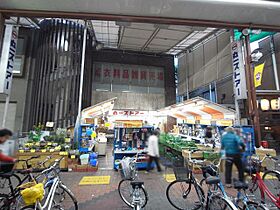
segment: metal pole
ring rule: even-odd
[[[209,87],[209,98],[211,102],[213,102],[212,95],[212,87],[210,82]]]
[[[82,106],[82,101],[83,85],[84,72],[85,56],[86,46],[87,30],[87,21],[85,21],[84,31],[83,40],[82,56],[81,63],[81,71],[80,82],[79,95],[78,112],[78,117],[80,118]]]
[[[252,63],[251,56],[250,41],[249,36],[245,36],[245,43],[246,61],[245,59],[246,67],[246,72],[249,77],[249,83],[248,92],[251,97],[251,101],[250,104],[252,107],[251,114],[251,118],[253,122],[255,132],[256,136],[256,145],[258,146],[260,145],[261,137],[261,133],[259,119],[259,113],[257,105],[256,95],[256,91],[254,83],[254,72],[251,65]]]
[[[271,35],[270,38],[270,47],[271,49],[272,63],[274,73],[274,77],[275,81],[276,90],[280,90],[279,84],[279,80],[277,66],[276,58],[275,53],[275,48],[273,35]]]
[[[10,94],[8,94],[7,96],[6,94],[6,99],[4,111],[2,124],[2,128],[5,128],[6,124],[6,121],[8,110],[10,98]]]

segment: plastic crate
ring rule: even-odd
[[[203,158],[209,160],[213,160],[221,158],[220,157],[220,153],[216,152],[204,151],[203,154]]]

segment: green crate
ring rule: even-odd
[[[217,152],[204,151],[203,154],[203,158],[207,160],[212,160],[219,159],[220,158],[220,154],[221,153]]]

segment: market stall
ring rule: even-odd
[[[235,111],[221,105],[199,97],[197,97],[178,104],[172,105],[163,109],[159,110],[160,112],[173,117],[177,119],[177,125],[174,126],[173,132],[161,136],[160,140],[161,146],[161,152],[166,155],[173,157],[180,153],[185,159],[189,159],[189,151],[194,150],[198,150],[192,155],[196,158],[211,160],[219,158],[219,151],[222,133],[225,128],[229,126],[234,126],[235,116]],[[245,136],[247,147],[246,155],[249,155],[255,152],[254,137],[254,132],[252,127],[248,126],[243,126],[241,129],[241,133]]]
[[[147,152],[147,140],[149,136],[153,130],[162,126],[164,120],[162,116],[158,112],[154,111],[127,110],[112,110],[108,117],[110,122],[111,120],[114,124],[114,147],[113,152],[114,160],[114,169],[117,169],[120,160],[124,157],[130,157],[134,156],[138,153],[140,153],[140,157],[139,157],[136,165],[138,169],[145,169],[147,166],[148,158],[146,154]],[[151,165],[154,167],[154,164]]]

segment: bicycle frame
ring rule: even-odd
[[[265,198],[265,194],[269,197],[272,202],[279,208],[280,208],[280,196],[278,197],[274,196],[265,184],[259,172],[257,172],[255,176],[254,174],[251,175],[252,179],[254,185],[257,184],[259,188],[261,193],[261,198],[263,202]]]
[[[51,184],[51,188],[48,195],[46,200],[43,206],[42,205],[40,202],[37,202],[35,205],[35,209],[44,210],[44,209],[51,210],[52,204],[54,199],[55,193],[56,190],[59,184],[59,178],[55,177],[55,178],[46,183],[45,187],[46,185],[47,187],[50,183]]]

